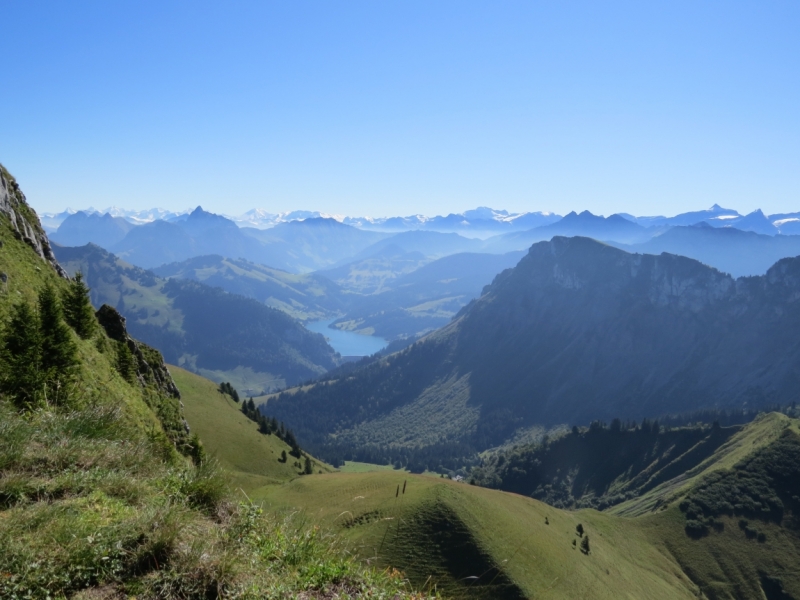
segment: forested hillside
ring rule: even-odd
[[[253,395],[291,383],[299,382],[323,373],[337,365],[340,359],[320,335],[309,331],[285,313],[253,300],[193,281],[176,279],[164,280],[145,270],[128,264],[97,246],[89,245],[77,248],[55,247],[56,255],[70,273],[83,272],[90,288],[94,305],[108,304],[117,308],[127,319],[127,325],[132,334],[159,349],[170,363],[180,365],[219,381],[233,381],[238,389]]]
[[[304,442],[319,450],[370,445],[377,447],[421,447],[444,443],[466,443],[479,450],[503,443],[521,428],[542,425],[587,423],[596,419],[638,419],[711,407],[754,407],[793,401],[798,382],[796,337],[800,331],[800,306],[797,302],[800,259],[782,259],[763,277],[734,279],[696,261],[672,255],[633,255],[586,238],[558,238],[534,245],[516,267],[500,274],[480,298],[463,309],[455,321],[406,349],[340,379],[270,399],[264,411],[287,422]]]

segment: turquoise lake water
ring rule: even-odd
[[[338,330],[329,328],[329,326],[335,319],[327,320],[308,322],[305,325],[308,330],[324,335],[331,347],[343,356],[365,356],[373,354],[386,347],[388,343],[385,339],[372,336],[367,336]]]

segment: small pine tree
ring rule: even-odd
[[[283,450],[282,449],[281,454],[280,462],[286,463],[287,461],[287,454],[285,450]]]
[[[590,553],[590,549],[589,536],[587,535],[583,537],[581,544],[581,550],[584,554],[588,555]]]
[[[576,530],[577,534],[581,537],[583,537],[584,532],[584,528],[582,524],[580,523],[576,526]]]
[[[68,326],[64,322],[62,309],[54,288],[48,284],[40,291],[38,299],[39,321],[41,336],[41,365],[47,387],[46,393],[51,401],[59,402],[65,398],[66,386],[72,377],[77,363],[77,348],[71,337]]]
[[[89,339],[97,329],[97,320],[90,300],[89,289],[84,282],[82,273],[78,271],[63,296],[63,305],[65,320],[82,339]]]
[[[305,460],[304,469],[304,473],[307,474],[312,474],[313,472],[313,466],[310,457],[306,456]]]
[[[116,342],[117,346],[117,356],[116,367],[121,376],[129,383],[133,383],[135,380],[137,372],[137,362],[126,341],[121,342]]]
[[[30,408],[36,405],[41,397],[44,386],[44,379],[40,364],[41,358],[41,335],[38,316],[27,301],[22,301],[13,307],[10,322],[3,333],[1,352],[4,369],[0,381],[0,391],[12,399],[19,408]]]

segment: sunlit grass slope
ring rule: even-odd
[[[294,480],[287,485],[260,490],[257,495],[268,507],[305,513],[307,520],[328,525],[349,539],[359,554],[380,564],[402,569],[416,585],[433,584],[449,598],[645,598],[774,599],[800,597],[800,543],[794,491],[800,444],[800,421],[771,413],[742,428],[706,460],[642,496],[605,513],[589,509],[573,511],[560,510],[530,498],[449,481],[388,470],[371,472],[341,473]],[[704,532],[695,536],[688,526],[691,517],[681,508],[686,501],[706,503],[711,507],[730,501],[730,508],[717,512]],[[590,539],[590,553],[582,554],[576,528],[581,523]],[[774,494],[783,498],[782,516],[763,508],[766,501],[780,505]],[[737,502],[745,502],[748,494],[757,501],[754,509],[733,508]]]
[[[6,352],[0,353],[0,481],[0,599],[93,599],[186,600],[190,598],[418,598],[398,576],[368,569],[342,551],[340,542],[312,527],[301,527],[291,519],[265,514],[258,506],[227,497],[223,482],[183,426],[181,409],[158,352],[128,339],[121,322],[115,326],[106,310],[102,326],[82,340],[73,330],[67,330],[78,363],[74,370],[62,371],[63,394],[34,396],[32,402],[22,401],[24,388],[8,374],[15,372]],[[0,346],[8,351],[9,327],[20,330],[19,320],[8,322],[12,305],[25,298],[33,306],[38,292],[49,283],[60,293],[70,284],[31,248],[46,241],[36,218],[12,178],[0,164],[0,273]],[[53,351],[31,335],[28,339],[34,361],[52,355]],[[57,325],[60,318],[51,301],[46,323]],[[120,344],[129,342],[137,353],[125,360]],[[9,216],[23,220],[18,230],[13,228]],[[61,338],[63,355],[74,353]]]
[[[239,403],[234,402],[228,395],[220,393],[214,382],[170,364],[169,369],[181,393],[185,416],[193,432],[198,434],[208,454],[218,460],[223,469],[230,474],[232,484],[248,493],[261,486],[285,482],[299,476],[302,470],[295,465],[296,458],[290,455],[285,463],[280,461],[282,451],[289,453],[290,447],[275,435],[264,435],[258,432],[257,425],[241,412]],[[330,472],[331,468],[320,461],[315,461],[314,471]]]
[[[263,490],[259,497],[269,507],[304,511],[309,520],[331,525],[351,540],[363,556],[377,559],[377,564],[401,567],[416,585],[432,582],[449,597],[490,598],[696,598],[697,589],[683,573],[675,560],[655,543],[635,519],[621,518],[591,510],[572,512],[558,510],[532,499],[446,480],[386,471],[354,474],[340,473],[296,480],[285,486]],[[589,555],[582,554],[576,524],[582,523],[591,541]]]

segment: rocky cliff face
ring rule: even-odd
[[[67,274],[57,261],[53,253],[48,239],[35,212],[29,206],[15,179],[11,176],[5,168],[0,165],[0,212],[8,217],[10,224],[15,236],[27,243],[41,258],[52,266],[61,277],[68,278]]]

